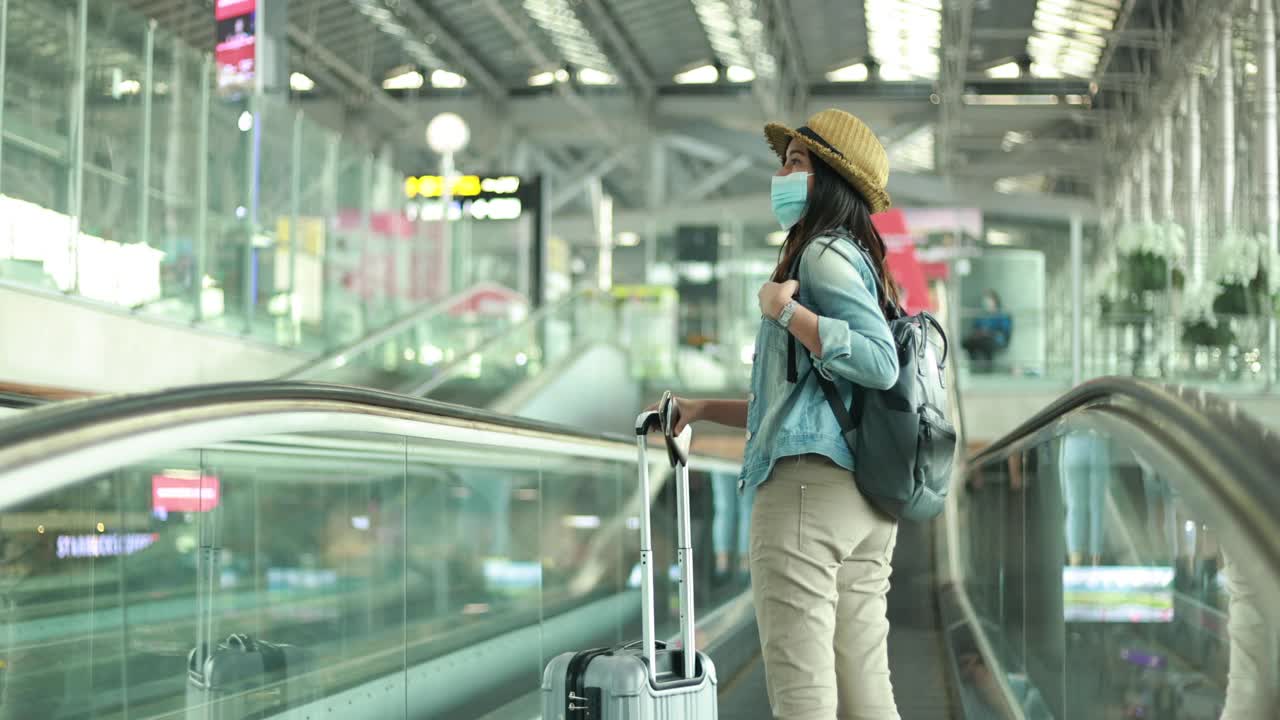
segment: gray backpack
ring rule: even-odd
[[[897,382],[889,390],[876,390],[854,384],[850,407],[844,407],[835,383],[813,372],[856,460],[855,480],[861,492],[877,507],[897,519],[928,520],[942,512],[950,486],[957,434],[949,419],[945,373],[948,345],[945,333],[936,318],[925,312],[909,316],[899,307],[886,319],[898,353],[900,369]],[[883,283],[869,255],[857,240],[846,235],[863,255],[875,276],[878,298],[884,298]],[[791,336],[788,349],[788,380],[796,383],[796,340]],[[853,261],[831,243],[826,247]],[[798,258],[790,277],[798,276]]]

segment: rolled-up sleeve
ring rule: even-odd
[[[862,274],[854,264],[865,265],[865,261],[857,250],[837,239],[832,247],[826,247],[831,240],[820,239],[807,249],[801,262],[799,277],[801,285],[806,288],[818,317],[818,326],[822,349],[821,356],[811,353],[811,361],[816,370],[828,379],[842,378],[865,387],[884,390],[892,387],[898,376],[898,359],[893,341],[876,299],[874,286],[869,287]]]

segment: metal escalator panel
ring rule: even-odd
[[[594,343],[614,340],[615,327],[609,297],[593,291],[579,293],[556,305],[545,307],[529,316],[526,320],[473,350],[450,357],[451,362],[430,378],[400,389],[407,394],[465,406],[489,408],[522,385],[547,372],[554,372],[572,359],[573,355]]]
[[[286,379],[319,381],[366,387],[390,391],[404,391],[430,381],[455,362],[522,323],[529,315],[528,303],[522,296],[498,285],[482,283],[450,297],[423,307],[390,324],[288,372]]]
[[[959,628],[948,639],[956,655],[963,703],[969,717],[986,717],[998,710],[1029,718],[1272,718],[1280,700],[1280,536],[1275,518],[1280,509],[1280,449],[1274,435],[1227,404],[1200,395],[1117,379],[1087,383],[972,461],[957,495],[954,533],[963,586],[978,626]]]
[[[31,410],[0,427],[0,718],[144,718],[318,716],[323,711],[353,718],[479,717],[537,690],[545,661],[563,650],[616,643],[636,634],[640,598],[630,582],[638,549],[635,443],[370,392],[310,385],[260,384],[189,390]],[[711,557],[700,558],[700,611],[742,594],[745,578],[717,573]],[[694,506],[711,506],[715,478],[737,473],[733,464],[698,458],[694,465]],[[659,611],[664,629],[674,629],[675,587],[664,580]],[[656,548],[660,562],[673,563],[670,543]]]

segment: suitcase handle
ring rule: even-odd
[[[668,458],[676,472],[677,527],[678,531],[677,560],[681,573],[679,600],[683,665],[683,675],[687,680],[696,676],[696,652],[690,519],[688,461],[693,429],[688,426],[677,437],[672,433],[679,418],[678,402],[669,391],[663,394],[658,410],[646,412],[637,417],[636,424],[640,492],[643,504],[641,519],[642,641],[650,682],[656,684],[656,659],[654,577],[652,552],[651,489],[647,456],[647,435],[650,430],[662,429],[668,452]]]

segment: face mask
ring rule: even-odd
[[[803,215],[807,203],[809,174],[796,172],[785,176],[773,176],[771,183],[771,199],[772,209],[783,230],[788,230],[796,224]]]

